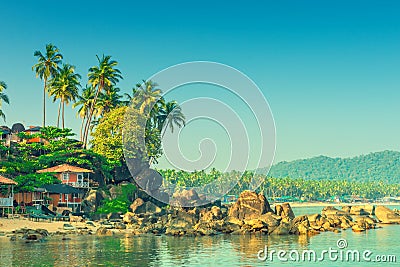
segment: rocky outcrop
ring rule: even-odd
[[[396,213],[392,210],[385,206],[378,205],[380,206],[376,206],[375,211],[375,215],[380,222],[386,224],[396,224],[400,223],[400,215]]]
[[[35,229],[21,228],[23,229],[19,229],[12,232],[14,234],[10,238],[11,241],[15,241],[20,240],[27,242],[37,242],[44,241],[44,240],[48,235],[49,237],[49,233],[47,230],[43,229]]]
[[[294,213],[289,203],[284,203],[282,204],[277,204],[275,207],[275,214],[284,218],[294,219],[295,217]]]
[[[157,206],[153,203],[149,201],[144,202],[141,198],[137,198],[130,206],[130,210],[131,209],[133,213],[139,214],[148,213],[159,213],[162,211],[160,207]]]
[[[229,210],[229,216],[238,219],[242,220],[257,219],[262,215],[268,212],[273,212],[265,196],[261,194],[257,194],[256,192],[248,191],[243,191],[240,195],[237,201]]]
[[[185,189],[181,191],[177,190],[172,196],[171,203],[171,205],[179,207],[190,207],[201,206],[207,203],[205,196],[201,195],[198,194],[195,189],[193,189],[187,190]]]
[[[95,212],[100,205],[101,205],[101,201],[107,198],[106,194],[101,190],[97,190],[91,189],[86,195],[82,202],[82,210],[86,213],[91,213]]]

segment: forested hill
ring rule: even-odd
[[[366,181],[381,180],[390,183],[400,183],[400,152],[396,151],[384,151],[382,152],[377,152],[351,158],[332,158],[324,156],[320,156],[308,159],[297,160],[289,162],[280,162],[273,166],[268,176],[279,178],[288,177],[295,178],[318,179],[330,179],[334,180],[339,179],[347,179],[361,181]]]

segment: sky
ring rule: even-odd
[[[10,105],[3,104],[2,108],[7,117],[6,125],[10,126],[17,121],[27,125],[42,125],[42,81],[36,78],[31,68],[35,63],[34,50],[43,50],[47,43],[54,43],[64,56],[64,61],[76,66],[76,71],[82,75],[82,84],[87,83],[87,72],[89,67],[96,65],[96,55],[110,55],[118,62],[124,78],[118,85],[124,92],[128,92],[137,83],[170,66],[188,61],[211,61],[229,65],[247,75],[259,88],[268,102],[273,115],[276,129],[276,145],[275,162],[325,155],[333,157],[349,157],[387,149],[399,151],[400,131],[400,1],[394,1],[315,0],[293,1],[132,1],[126,3],[115,1],[73,1],[62,2],[40,1],[3,1],[0,5],[0,79],[8,84],[7,94],[10,98]],[[205,137],[211,130],[203,125],[196,130],[182,130],[182,141],[192,145],[202,139],[190,138],[203,129]],[[66,126],[79,133],[80,119],[69,105],[66,109]],[[47,124],[56,124],[57,104],[47,98]],[[198,153],[197,148],[187,150],[193,151],[194,159]],[[208,89],[197,88],[205,94]]]

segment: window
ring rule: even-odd
[[[62,180],[64,181],[69,180],[69,173],[63,173],[62,176]]]
[[[82,183],[83,181],[83,174],[77,174],[77,181],[78,183]]]

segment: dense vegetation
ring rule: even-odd
[[[400,196],[400,184],[390,184],[380,181],[361,182],[346,180],[314,180],[298,178],[294,179],[290,178],[272,178],[261,175],[260,179],[265,180],[257,190],[264,193],[269,199],[274,199],[284,196],[289,196],[300,199],[309,200],[326,200],[335,197],[358,197],[372,199],[381,198],[387,196]],[[233,171],[229,173],[221,173],[214,169],[207,173],[203,171],[189,172],[170,170],[159,170],[164,177],[167,183],[171,183],[175,184],[179,187],[192,187],[204,185],[214,180],[224,181],[229,180],[237,180],[238,182],[228,194],[239,195],[243,190],[247,190],[253,177],[254,173],[250,172],[246,172],[242,175],[241,173]],[[216,187],[214,190],[218,190]]]
[[[383,151],[355,157],[351,158],[332,158],[321,156],[308,159],[297,160],[289,162],[281,162],[273,166],[269,174],[272,177],[282,178],[286,177],[310,179],[316,179],[320,180],[324,179],[333,180],[340,180],[347,179],[361,182],[374,181],[382,181],[388,183],[400,183],[400,152],[394,151]]]

